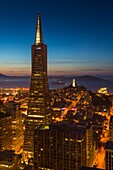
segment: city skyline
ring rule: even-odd
[[[112,8],[113,6],[113,2],[105,0],[104,1],[100,0],[91,1],[87,0],[84,2],[83,0],[77,1],[72,0],[70,1],[65,1],[48,0],[36,1],[26,0],[23,2],[22,0],[18,1],[10,0],[10,4],[2,0],[0,3],[0,20],[1,24],[0,31],[0,54],[1,58],[0,67],[0,73],[11,75],[31,75],[31,44],[34,44],[35,34],[34,36],[37,14],[39,10],[42,17],[42,26],[44,37],[44,41],[48,46],[48,65],[49,75],[82,75],[89,74],[87,75],[108,76],[113,76],[113,24],[112,20],[113,14]]]

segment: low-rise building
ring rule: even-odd
[[[6,150],[2,152],[0,152],[0,170],[18,170],[19,169],[18,166],[18,155],[15,154],[14,151],[10,150]]]

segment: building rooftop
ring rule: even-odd
[[[8,116],[10,116],[10,114],[6,114],[2,112],[0,112],[0,119],[4,118]]]
[[[66,131],[67,132],[73,133],[73,132],[77,134],[77,133],[81,134],[85,134],[86,132],[85,128],[84,127],[80,127],[72,123],[64,122],[56,122],[58,123],[54,123],[50,125],[50,129],[54,131],[54,130],[57,131],[57,130],[61,132],[65,131],[64,132]]]
[[[113,141],[107,141],[105,147],[106,150],[113,150]]]
[[[79,134],[85,134],[86,133],[86,129],[84,127],[76,125],[76,124],[71,123],[63,121],[62,122],[58,122],[49,124],[44,124],[43,126],[43,124],[39,126],[40,127],[35,129],[38,130],[36,129],[41,130],[49,130],[50,129],[52,131],[67,132],[73,133],[76,134],[74,133]]]
[[[90,129],[91,125],[92,127],[92,122],[88,120],[83,120],[79,122],[78,125],[79,127],[82,126],[87,129]]]
[[[0,161],[9,161],[9,162],[13,160],[15,156],[15,154],[13,150],[6,150],[1,152],[0,153]]]

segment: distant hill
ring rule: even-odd
[[[50,76],[48,77],[49,87],[51,89],[53,89],[67,87],[71,84],[73,79],[75,79],[77,86],[81,86],[82,85],[87,88],[87,89],[92,91],[96,91],[100,88],[103,87],[107,87],[108,91],[109,92],[113,92],[113,81],[108,80],[99,78],[93,76],[87,75],[83,75],[85,76],[69,76],[71,77],[65,76]],[[0,88],[17,87],[30,87],[30,76],[9,76],[2,74],[0,74]]]
[[[75,79],[85,81],[107,81],[104,79],[98,78],[93,76],[87,75],[83,75],[85,76],[75,77]]]
[[[88,75],[84,75],[82,76],[69,76],[71,77],[63,76],[49,76],[49,79],[56,79],[58,81],[70,80],[71,81],[74,79],[76,79],[76,81],[98,81],[96,82],[101,81],[107,81],[104,79],[99,78],[92,76]]]
[[[8,76],[0,73],[0,80],[4,80],[17,79],[24,79],[22,78],[28,79],[31,77],[29,76]]]
[[[0,73],[0,78],[7,78],[8,76]]]
[[[88,75],[84,75],[82,76],[69,76],[71,77],[63,76],[48,76],[50,80],[51,79],[55,79],[59,81],[59,80],[63,81],[64,80],[68,80],[72,81],[72,79],[76,79],[76,81],[106,81],[106,80],[92,76]],[[30,79],[30,76],[8,76],[0,73],[0,80],[3,80],[1,79],[5,80],[6,78],[6,80],[17,79],[25,79],[23,78],[28,79]]]

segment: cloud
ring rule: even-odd
[[[95,71],[98,72],[96,71],[101,72],[106,72],[113,71],[113,69],[107,68],[81,68],[82,71],[86,71],[90,72],[88,71],[95,72]]]
[[[31,70],[19,70],[19,74],[21,72],[22,73],[23,72],[27,72]],[[13,71],[11,71],[13,70],[7,71],[11,73],[18,72],[18,70]]]
[[[86,71],[105,71],[105,69],[92,68],[81,68],[81,70]]]
[[[55,65],[60,64],[83,64],[88,62],[84,61],[52,61],[54,62],[49,62],[49,64],[57,64]]]
[[[24,64],[29,65],[31,64],[29,63],[13,63],[3,62],[5,63],[0,63],[0,65],[26,65]]]

